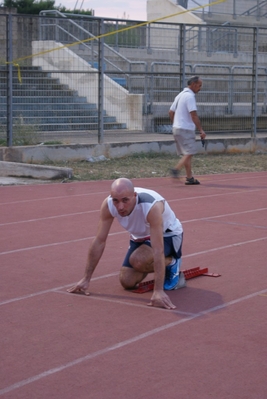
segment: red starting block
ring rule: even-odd
[[[200,269],[199,267],[198,267],[186,270],[181,270],[184,274],[186,280],[200,276],[218,277],[222,275],[215,273],[209,273],[207,268]],[[139,283],[138,287],[132,290],[132,292],[137,293],[143,293],[151,291],[154,289],[154,280],[151,280]]]
[[[183,274],[184,272],[185,278],[186,280],[202,275],[206,276],[215,277],[219,277],[220,275],[221,274],[213,273],[209,273],[207,268],[199,269],[201,268],[197,267],[195,268],[194,268],[186,270],[182,270]]]
[[[154,289],[154,280],[150,280],[148,281],[142,282],[138,284],[138,287],[132,290],[132,292],[139,293],[143,293],[151,291]]]

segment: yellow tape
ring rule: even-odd
[[[18,68],[18,78],[20,85],[22,83],[21,74],[20,65],[19,64],[14,62],[13,65]]]
[[[217,1],[182,11],[166,16],[158,18],[153,20],[147,21],[131,26],[123,28],[94,37],[75,42],[62,46],[44,51],[31,55],[16,59],[10,62],[6,62],[6,64],[12,63],[14,66],[18,67],[18,73],[20,76],[20,71],[18,62],[41,55],[66,48],[68,48],[76,45],[94,40],[100,39],[118,33],[124,32],[128,30],[133,29],[153,23],[161,21],[175,16],[184,14],[189,12],[198,10],[209,6],[213,6],[228,1],[226,0],[217,0]],[[21,77],[18,78],[21,84]]]

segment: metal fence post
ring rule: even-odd
[[[12,146],[13,136],[13,109],[12,105],[13,77],[12,51],[12,15],[9,13],[7,17],[6,30],[6,35],[7,39],[6,44],[7,60],[8,62],[7,67],[7,147]]]
[[[260,13],[261,15],[259,4],[259,0],[257,0],[257,14],[256,18],[258,22],[260,19]]]
[[[146,26],[147,30],[147,52],[148,54],[152,54],[151,41],[151,24],[149,24]]]
[[[202,45],[202,28],[200,25],[198,28],[198,38],[197,36],[198,43],[197,47],[198,51],[201,51]]]
[[[60,42],[59,34],[59,30],[58,26],[59,22],[56,18],[55,23],[55,38],[57,42]]]
[[[115,25],[116,27],[115,28],[117,33],[115,35],[115,46],[114,46],[117,52],[118,51],[119,53],[119,33],[118,35],[119,26],[118,21],[116,21],[116,25]]]
[[[228,97],[228,101],[227,114],[233,114],[233,107],[234,89],[234,72],[235,66],[233,66],[230,70],[229,80]]]
[[[209,58],[212,54],[212,41],[210,27],[208,27],[206,33],[206,43],[207,49],[206,47],[207,55]]]
[[[258,48],[258,28],[254,26],[253,31],[253,49],[252,70],[252,131],[251,133],[253,138],[256,138],[257,130],[257,102],[258,80],[258,52],[257,54]]]
[[[185,84],[185,25],[183,24],[181,25],[180,26],[180,41],[179,45],[180,65],[180,90],[182,90],[184,88]]]
[[[104,131],[103,112],[104,90],[104,41],[102,36],[98,40],[98,143],[101,143],[100,144],[104,142]],[[99,35],[100,37],[103,33],[104,23],[103,19],[100,19],[99,24]]]
[[[236,0],[234,0],[233,3],[233,19],[237,19],[236,8]]]
[[[265,88],[264,92],[263,107],[262,111],[263,113],[267,113],[267,68],[265,68],[265,73],[266,77],[264,86]]]

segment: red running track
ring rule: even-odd
[[[1,327],[1,369],[0,396],[4,398],[29,399],[77,398],[82,399],[161,399],[165,397],[172,399],[263,399],[267,398],[267,218],[267,172],[253,173],[201,176],[201,186],[186,186],[166,178],[136,179],[134,185],[158,190],[168,201],[184,226],[183,269],[208,267],[210,272],[222,274],[219,278],[201,276],[187,281],[187,287],[170,293],[171,300],[178,308],[172,311],[147,307],[151,293],[137,294],[123,290],[118,281],[118,274],[128,243],[128,235],[115,221],[104,254],[90,284],[91,297],[69,294],[65,290],[83,276],[88,247],[94,236],[99,215],[99,205],[109,193],[111,181],[0,187],[0,246],[1,288],[0,293]]]

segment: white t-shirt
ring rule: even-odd
[[[137,193],[136,200],[136,204],[133,210],[129,216],[125,216],[123,217],[119,215],[116,208],[113,203],[111,196],[109,196],[107,201],[109,210],[112,216],[117,218],[122,227],[128,231],[131,235],[131,239],[135,240],[150,236],[150,226],[147,220],[147,216],[151,208],[156,202],[163,201],[164,205],[164,210],[162,215],[163,221],[163,236],[167,236],[180,235],[183,231],[181,224],[165,199],[155,191],[137,187],[135,187],[135,192]]]
[[[174,101],[170,108],[171,111],[175,112],[173,123],[173,127],[178,128],[191,130],[195,130],[195,125],[192,119],[190,112],[197,111],[197,109],[195,97],[195,93],[189,88],[185,88],[181,93],[175,97]]]

